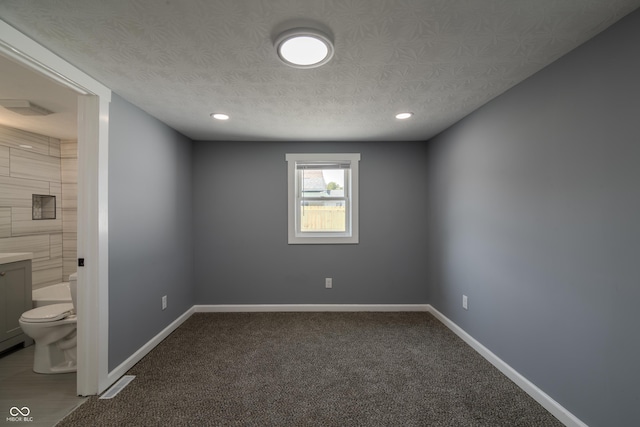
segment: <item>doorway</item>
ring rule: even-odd
[[[77,394],[84,396],[102,393],[110,384],[107,361],[108,353],[108,126],[111,91],[95,80],[0,20],[0,55],[13,61],[44,78],[63,86],[77,94],[78,190],[77,254],[78,258],[78,351]]]

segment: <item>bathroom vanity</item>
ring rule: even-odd
[[[33,253],[0,253],[0,352],[19,344],[30,345],[33,341],[22,332],[19,323],[19,319],[24,312],[32,308],[32,272],[31,261],[33,257]]]

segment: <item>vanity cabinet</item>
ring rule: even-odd
[[[32,343],[31,339],[22,333],[19,323],[19,319],[24,312],[32,308],[32,279],[31,260],[24,260],[20,261],[0,264],[0,352],[23,342],[25,346]]]

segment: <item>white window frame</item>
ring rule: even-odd
[[[288,153],[286,157],[288,172],[288,244],[359,244],[359,236],[358,218],[359,214],[359,193],[358,189],[359,179],[359,169],[360,153]],[[325,162],[341,162],[350,164],[348,181],[345,186],[346,212],[346,232],[302,232],[299,228],[298,190],[297,163],[314,162]]]

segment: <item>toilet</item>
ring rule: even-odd
[[[37,373],[50,374],[76,372],[77,348],[76,330],[77,326],[77,317],[75,313],[77,290],[77,273],[73,273],[69,279],[72,302],[48,305],[30,310],[22,314],[19,323],[24,333],[35,341],[34,364],[33,370]]]

